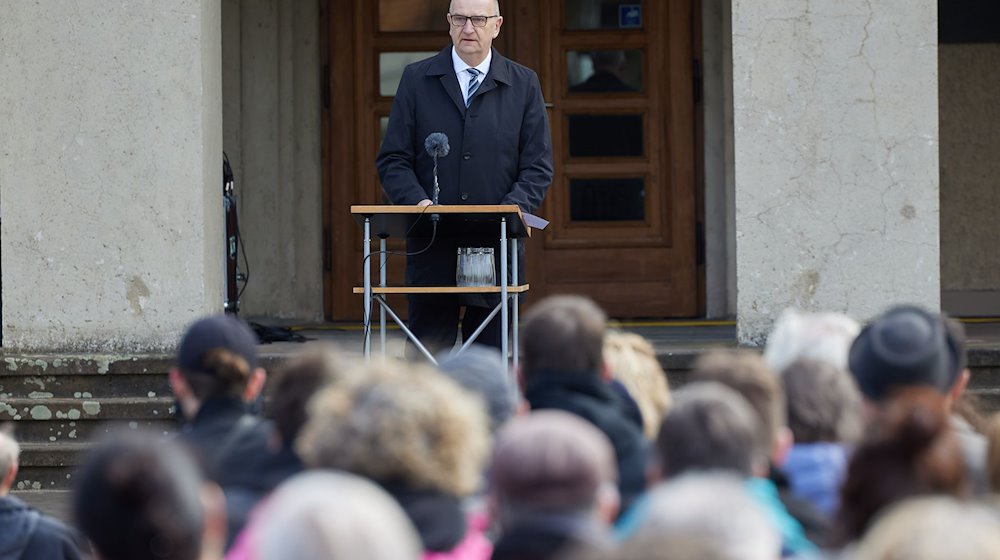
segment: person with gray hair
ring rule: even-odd
[[[330,471],[312,471],[295,476],[279,487],[254,518],[251,525],[250,545],[257,560],[418,560],[422,554],[420,539],[405,513],[390,495],[371,482],[352,474]]]
[[[775,560],[781,556],[782,540],[764,511],[748,492],[743,481],[730,474],[716,472],[687,474],[666,483],[650,492],[645,516],[637,531],[630,541],[640,542],[647,539],[666,539],[674,537],[686,537],[710,545],[714,553],[712,557],[727,560]]]
[[[854,320],[843,314],[832,312],[810,313],[790,308],[781,313],[768,338],[764,353],[764,357],[772,371],[779,374],[798,359],[810,359],[827,363],[843,371],[848,371],[848,354],[853,341],[860,331],[860,325]]]
[[[780,468],[787,478],[792,494],[812,504],[827,516],[832,516],[838,508],[840,488],[846,475],[849,447],[859,439],[862,426],[862,398],[852,377],[847,373],[826,362],[802,359],[792,363],[781,377],[785,389],[788,411],[788,425],[794,436],[794,443]]]
[[[8,428],[0,429],[0,529],[0,559],[45,560],[80,559],[87,548],[80,536],[64,524],[33,509],[17,498],[8,494],[18,474],[20,447]]]

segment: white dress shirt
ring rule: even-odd
[[[461,90],[463,100],[468,97],[468,91],[470,75],[466,70],[471,67],[463,61],[459,56],[453,45],[452,56],[454,68]],[[482,82],[489,70],[492,58],[492,50],[491,48],[485,59],[478,65],[474,67],[481,73],[479,77],[480,83]]]

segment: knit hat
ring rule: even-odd
[[[863,394],[871,400],[878,401],[884,399],[892,388],[902,386],[929,386],[943,393],[950,391],[958,372],[960,350],[953,339],[947,336],[942,318],[921,308],[913,306],[899,306],[888,311],[875,319],[863,329],[851,346],[849,358],[849,366]]]

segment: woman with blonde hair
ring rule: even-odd
[[[656,439],[661,420],[671,405],[671,397],[666,374],[657,360],[652,345],[639,334],[611,330],[606,335],[604,345],[604,359],[614,379],[622,385],[636,404],[641,415],[644,435],[651,440]]]

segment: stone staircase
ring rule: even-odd
[[[22,446],[21,468],[15,489],[22,492],[72,489],[75,470],[87,449],[96,441],[111,431],[142,428],[165,434],[174,431],[173,404],[166,373],[171,365],[171,357],[162,355],[128,356],[27,356],[0,354],[0,421],[14,421],[16,435]],[[1000,349],[972,349],[969,358],[973,373],[970,391],[979,397],[985,412],[990,413],[1000,410]],[[660,362],[668,372],[670,384],[676,388],[688,380],[691,366],[700,350],[659,350]],[[262,365],[271,372],[283,357],[275,354],[262,356]]]

